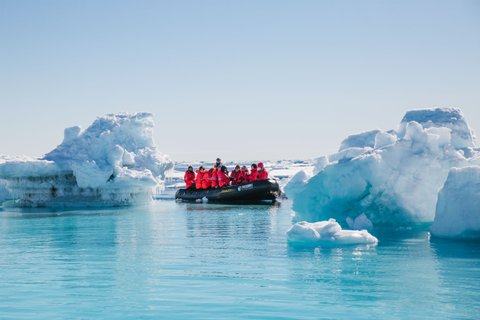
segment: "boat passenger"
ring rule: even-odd
[[[225,186],[228,186],[229,184],[230,178],[229,180],[227,168],[225,166],[221,166],[221,169],[217,171],[218,179],[218,186],[221,188]]]
[[[256,165],[255,163],[251,165],[251,168],[250,173],[248,177],[248,181],[251,182],[259,179],[258,178],[257,163]]]
[[[196,189],[202,189],[202,184],[203,176],[205,172],[205,170],[203,166],[200,166],[198,170],[196,172],[196,178],[195,183]]]
[[[192,166],[189,166],[186,172],[185,171],[184,180],[186,185],[186,189],[188,190],[191,189],[195,189],[195,174]]]
[[[201,188],[204,189],[209,189],[211,186],[211,180],[210,175],[212,170],[213,172],[213,169],[212,169],[209,171],[205,170],[203,175],[202,177],[202,181]]]
[[[258,180],[264,180],[268,179],[268,172],[265,170],[264,165],[261,161],[259,164],[258,162]]]
[[[230,176],[231,184],[234,185],[241,183],[239,181],[239,179],[241,174],[241,170],[239,165],[236,165],[235,169],[231,172]]]
[[[248,169],[245,165],[241,167],[240,173],[238,178],[238,182],[239,184],[243,183],[248,182],[248,178],[249,174]]]
[[[222,164],[221,159],[219,158],[216,159],[215,167],[219,169],[221,168]]]
[[[210,183],[211,188],[218,188],[218,170],[215,165],[211,170],[210,168],[210,177],[211,185]]]

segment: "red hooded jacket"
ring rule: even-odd
[[[228,175],[220,170],[219,169],[217,173],[218,179],[218,185],[220,188],[224,186],[228,186],[230,181]]]
[[[204,172],[199,171],[201,170],[196,170],[196,179],[195,181],[196,189],[201,189],[202,187],[202,181],[204,173]]]
[[[202,177],[202,182],[201,187],[202,189],[206,189],[210,188],[211,184],[210,173],[209,171],[205,171]]]
[[[186,184],[186,188],[188,189],[194,185],[195,183],[195,173],[192,171],[188,171],[188,169],[185,173],[184,178],[184,180]]]
[[[265,169],[263,163],[259,163],[258,166],[259,170],[258,171],[258,180],[264,180],[268,179],[268,173]]]
[[[233,170],[230,175],[230,177],[232,181],[232,185],[235,185],[240,183],[239,179],[241,175],[241,170],[238,171],[234,170]]]
[[[248,180],[249,182],[253,181],[258,180],[258,172],[256,168],[251,168],[250,173],[249,177],[248,175]]]
[[[238,184],[244,183],[248,181],[248,170],[240,170],[240,171],[237,181],[238,179]]]
[[[213,170],[210,175],[211,187],[213,188],[217,188],[218,186],[218,173],[216,168],[213,168]]]

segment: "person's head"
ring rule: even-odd
[[[208,172],[212,173],[214,170],[214,168],[212,168],[208,170],[210,171]]]
[[[227,167],[225,166],[221,166],[221,171],[225,173],[226,171],[227,173]]]
[[[244,164],[241,168],[241,170],[247,171],[248,170],[246,166]]]
[[[188,171],[189,171],[193,172],[193,168],[194,167],[190,166],[188,167]]]
[[[202,173],[205,169],[203,166],[200,166],[199,169]]]
[[[255,163],[251,165],[252,170],[253,169],[257,169],[257,163],[256,165]]]
[[[239,171],[240,170],[240,166],[238,165],[235,166],[235,171]]]
[[[216,158],[216,162],[219,163],[221,162],[221,159],[220,158]]]
[[[259,170],[263,170],[264,169],[264,165],[261,161],[259,164],[258,162],[258,168]]]

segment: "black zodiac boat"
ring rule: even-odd
[[[242,184],[229,186],[218,189],[196,190],[192,190],[180,189],[176,192],[175,199],[190,202],[194,202],[200,199],[207,198],[208,202],[221,203],[251,203],[274,202],[281,193],[278,183],[273,179],[268,179],[266,180],[259,180]]]

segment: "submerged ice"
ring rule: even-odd
[[[110,114],[99,118],[83,132],[78,126],[65,129],[63,142],[53,150],[40,159],[0,157],[0,200],[13,200],[13,205],[30,207],[43,206],[104,206],[127,205],[150,200],[152,189],[160,183],[166,170],[172,167],[172,162],[163,154],[157,150],[153,137],[153,116],[148,113],[138,113],[134,114]]]
[[[434,220],[438,193],[444,184],[451,168],[480,164],[480,153],[475,147],[475,138],[461,111],[453,108],[436,108],[407,112],[398,129],[389,131],[375,130],[348,137],[342,142],[338,153],[322,158],[314,176],[308,178],[299,173],[285,189],[288,195],[292,197],[298,220],[316,221],[334,218],[343,223],[355,226],[355,221],[362,215],[361,221],[377,225],[409,226],[419,223],[430,223]]]

